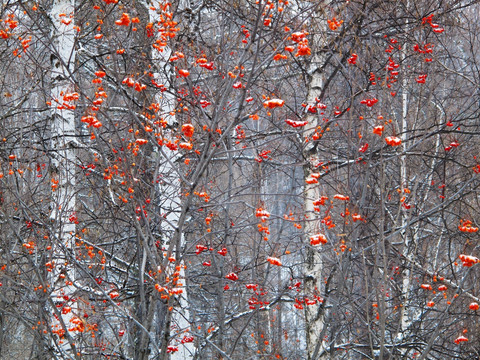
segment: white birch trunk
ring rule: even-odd
[[[319,296],[323,286],[323,266],[321,252],[321,248],[311,248],[309,237],[319,232],[320,220],[315,219],[315,214],[313,202],[320,196],[319,190],[320,184],[305,184],[304,195],[304,208],[305,214],[308,218],[305,225],[305,230],[307,249],[307,257],[305,271],[305,291],[312,299],[314,294]],[[320,98],[324,85],[324,75],[321,69],[326,60],[325,55],[321,50],[326,41],[327,26],[326,21],[322,20],[324,15],[322,10],[329,4],[325,4],[315,10],[315,19],[312,27],[315,31],[312,44],[312,56],[309,72],[311,74],[310,81],[308,85],[307,102],[308,105],[315,105]],[[325,349],[325,343],[322,337],[325,325],[323,308],[321,308],[321,304],[317,301],[315,305],[305,305],[305,311],[307,354],[309,359],[317,359],[318,354],[326,354]],[[313,145],[310,141],[305,148],[304,153],[307,164],[304,169],[304,175],[305,179],[309,177],[312,168],[311,165],[315,162],[316,156],[310,153]],[[306,118],[308,122],[305,128],[305,135],[311,136],[317,126],[318,115],[307,113]]]
[[[411,267],[415,262],[415,249],[409,249],[412,243],[418,245],[417,236],[419,229],[419,225],[415,225],[413,229],[413,240],[408,236],[406,231],[409,226],[409,214],[405,211],[402,213],[401,224],[404,246],[404,254],[406,261],[406,267],[404,276],[402,280],[402,292],[403,300],[400,317],[400,331],[397,337],[397,343],[408,341],[409,331],[412,323],[420,319],[422,315],[422,311],[413,307],[410,301],[411,297],[410,292],[412,284],[412,271]],[[402,193],[408,182],[407,173],[407,161],[406,156],[407,147],[405,143],[407,138],[408,124],[407,118],[408,114],[408,96],[405,90],[407,87],[407,80],[403,79],[402,110],[402,137],[403,154],[401,157],[401,187]],[[437,165],[440,146],[440,133],[437,133],[435,143],[435,153],[432,159],[429,171],[427,177],[424,181],[426,187],[432,182],[434,171]],[[422,199],[417,203],[425,205],[430,195],[429,189],[425,193]],[[439,244],[442,237],[440,236],[438,241],[437,248],[439,248]],[[439,111],[443,111],[439,106]],[[404,54],[406,54],[404,45]]]
[[[417,244],[416,238],[418,231],[418,226],[415,227],[413,233],[415,238],[411,239],[407,232],[409,217],[408,211],[402,209],[401,220],[401,224],[404,248],[403,252],[407,262],[405,273],[402,280],[402,294],[403,298],[400,316],[400,331],[397,337],[397,342],[403,342],[407,340],[409,330],[413,322],[421,316],[421,310],[413,310],[413,306],[410,302],[410,289],[412,285],[412,271],[409,264],[414,260],[415,249],[410,249],[412,243]],[[406,146],[408,127],[408,114],[409,102],[407,90],[408,88],[408,78],[404,75],[402,82],[402,98],[401,131],[402,149],[403,153],[400,158],[400,188],[401,192],[400,197],[405,195],[404,189],[408,187],[407,162],[407,144]],[[401,55],[401,64],[406,68],[405,62],[407,51],[407,45],[404,43]],[[407,1],[406,6],[408,10],[411,1]]]
[[[176,161],[177,153],[166,149],[164,153],[166,157],[162,170],[163,174],[167,174],[168,178],[165,184],[158,192],[165,194],[165,198],[161,199],[161,208],[167,212],[166,219],[162,225],[163,232],[173,236],[167,241],[173,241],[174,235],[177,229],[179,222],[181,205],[182,199],[180,198],[181,190],[181,184],[178,169],[173,168]],[[195,346],[193,342],[186,342],[182,344],[181,341],[185,336],[191,336],[190,331],[190,316],[187,297],[188,297],[187,289],[185,282],[185,268],[182,260],[179,265],[181,266],[179,278],[183,280],[183,293],[177,296],[178,303],[174,307],[171,319],[170,336],[175,339],[170,345],[177,346],[178,351],[171,353],[170,358],[173,360],[184,360],[193,359],[195,352]],[[173,70],[169,64],[168,60],[172,51],[168,47],[162,52],[153,49],[152,60],[156,68]],[[157,95],[156,102],[162,104],[162,113],[167,114],[173,114],[175,107],[175,97],[167,92],[163,92],[162,95]],[[147,7],[149,11],[150,22],[157,23],[159,19],[159,14],[147,3]],[[154,75],[156,83],[167,84],[169,79],[164,74],[156,73]],[[180,257],[184,246],[184,236],[180,232],[180,240],[176,250],[176,257]],[[167,115],[165,118],[170,125],[173,125],[175,121],[175,115]],[[175,134],[171,134],[173,139]]]
[[[73,255],[72,245],[74,241],[76,226],[70,217],[75,214],[76,201],[75,182],[75,154],[71,144],[74,140],[75,130],[74,111],[64,107],[64,95],[74,92],[74,85],[71,76],[73,72],[75,57],[74,43],[75,39],[74,24],[70,18],[74,10],[74,0],[56,0],[53,4],[49,14],[53,24],[52,35],[51,92],[52,138],[52,191],[52,207],[50,215],[54,232],[53,260],[55,264],[52,274],[52,302],[65,302],[63,296],[71,297],[74,289],[65,282],[74,280],[74,274],[70,262]],[[70,322],[73,316],[72,312],[65,314],[61,314],[60,319],[53,320],[53,326],[67,331],[59,350],[70,358],[76,358],[76,352],[67,328],[73,326]],[[73,306],[70,302],[64,306]],[[66,16],[59,17],[63,12]],[[60,314],[63,308],[59,308]],[[66,104],[72,105],[70,101]]]
[[[407,150],[406,141],[408,126],[407,122],[408,108],[408,96],[407,92],[408,80],[404,74],[402,82],[402,132],[401,136],[403,153],[400,159],[401,167],[401,196],[402,196],[407,185],[407,174],[406,151]],[[408,303],[410,284],[411,286],[411,271],[408,266],[405,271],[405,274],[402,280],[402,292],[404,299],[401,311],[401,325],[400,340],[411,325],[411,314],[409,314],[410,308]],[[401,224],[404,246],[404,253],[407,259],[411,260],[412,254],[409,249],[410,245],[410,239],[407,233],[406,224],[407,226],[408,217],[405,211],[403,211],[401,217]],[[406,55],[406,44],[404,44],[402,54],[402,65]]]

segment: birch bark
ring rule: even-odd
[[[60,336],[58,351],[64,356],[71,358],[77,358],[74,342],[68,330],[71,326],[70,321],[73,317],[72,312],[67,311],[71,304],[65,299],[73,294],[73,288],[71,284],[75,279],[75,274],[71,265],[73,246],[76,228],[75,221],[76,195],[75,164],[75,153],[73,147],[75,136],[75,123],[74,112],[69,101],[69,95],[74,93],[74,83],[72,79],[75,59],[75,35],[73,18],[75,4],[73,0],[55,0],[51,8],[49,14],[52,23],[51,60],[51,113],[52,119],[51,134],[52,160],[51,164],[52,184],[52,201],[50,217],[52,225],[54,239],[53,258],[54,268],[52,272],[52,285],[51,300],[56,304],[62,303],[62,307],[54,308],[53,330]],[[63,342],[65,337],[69,342]]]
[[[305,290],[306,294],[319,296],[322,288],[322,277],[323,267],[321,249],[310,247],[309,237],[320,231],[320,221],[315,219],[315,214],[313,202],[320,196],[319,189],[321,184],[306,184],[304,191],[304,211],[308,219],[305,226],[307,249],[307,260],[305,268]],[[327,26],[325,21],[321,22],[324,16],[323,10],[328,4],[328,0],[324,6],[317,6],[312,26],[315,30],[312,45],[312,58],[309,71],[310,76],[308,85],[307,104],[316,104],[321,98],[324,85],[324,74],[322,68],[326,60],[326,55],[322,50],[326,41]],[[318,354],[325,353],[325,344],[322,338],[325,325],[325,318],[324,309],[321,303],[317,301],[314,305],[305,306],[306,336],[308,360],[317,359]],[[316,159],[313,147],[308,142],[304,152],[305,165],[304,172],[305,180],[309,177]],[[308,124],[305,128],[305,134],[310,137],[318,125],[318,118],[315,114],[307,113],[306,118]]]
[[[190,314],[188,306],[188,295],[185,276],[185,265],[183,261],[183,249],[185,245],[184,241],[183,230],[184,217],[180,214],[183,209],[181,195],[181,183],[178,169],[174,167],[178,157],[177,152],[166,150],[161,152],[159,156],[165,157],[162,172],[165,180],[163,188],[158,189],[159,194],[165,194],[164,198],[160,199],[161,207],[165,210],[166,218],[162,225],[162,232],[170,235],[168,241],[169,249],[173,249],[179,269],[179,278],[183,280],[182,294],[178,294],[172,311],[168,316],[166,326],[169,327],[169,332],[165,338],[172,340],[170,344],[179,350],[171,352],[170,359],[175,360],[186,360],[194,358],[195,346],[193,342],[185,342],[181,340],[190,337]],[[163,73],[158,72],[154,74],[155,81],[160,84],[168,84],[175,75],[169,60],[171,50],[166,46],[162,52],[153,49],[152,59],[153,65],[158,69],[166,69]],[[176,121],[175,116],[175,97],[167,91],[156,95],[155,102],[162,104],[162,113],[168,114],[165,119],[172,127]],[[147,2],[150,21],[155,24],[160,20],[160,15],[155,6],[151,7]],[[186,6],[181,1],[180,6]],[[172,139],[175,134],[171,133]]]

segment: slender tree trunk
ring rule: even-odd
[[[400,315],[400,331],[397,337],[397,341],[402,342],[408,340],[410,328],[414,320],[420,316],[420,312],[411,304],[410,299],[411,299],[410,292],[412,284],[412,274],[411,264],[414,259],[415,249],[412,249],[412,241],[415,245],[416,241],[415,238],[418,232],[418,228],[416,225],[413,231],[410,231],[414,238],[408,233],[409,223],[409,216],[408,212],[402,209],[400,226],[402,230],[401,235],[403,238],[403,253],[406,259],[406,266],[402,280],[402,305]],[[400,184],[401,196],[405,196],[405,191],[408,187],[408,182],[407,146],[406,144],[408,132],[408,113],[409,107],[408,84],[408,78],[404,75],[402,82],[401,133],[400,137],[402,141],[402,147],[403,153],[400,157]],[[408,45],[404,44],[401,54],[401,64],[406,69],[405,63]],[[408,10],[411,1],[407,1],[406,8]],[[408,31],[408,22],[406,25],[405,31]]]
[[[167,317],[165,321],[162,351],[169,345],[178,347],[178,351],[171,352],[170,359],[175,360],[185,360],[192,359],[195,352],[194,342],[181,342],[184,337],[189,337],[190,325],[190,317],[187,287],[185,283],[185,267],[183,259],[184,238],[183,231],[183,221],[180,221],[180,211],[184,209],[180,195],[182,187],[179,175],[173,164],[177,163],[177,154],[169,149],[158,155],[165,157],[162,171],[166,185],[158,189],[160,194],[166,194],[160,200],[162,212],[166,213],[166,220],[162,224],[162,233],[168,234],[166,240],[169,244],[169,248],[173,250],[175,258],[183,293],[179,294],[175,300],[167,304],[173,308],[167,312]],[[157,69],[165,69],[164,73],[155,73],[157,83],[166,84],[174,77],[173,70],[168,61],[171,50],[167,46],[162,53],[153,49],[152,61]],[[169,124],[173,126],[176,120],[173,114],[176,105],[174,96],[165,92],[157,96],[156,102],[162,104],[162,113],[167,114],[166,119]],[[149,18],[152,23],[157,23],[160,17],[158,12],[147,3],[146,5],[149,10]],[[165,358],[166,353],[161,356]]]
[[[407,186],[407,178],[406,145],[406,141],[408,126],[407,120],[408,108],[408,95],[407,90],[408,80],[405,75],[402,82],[402,132],[401,137],[403,154],[400,158],[400,172],[401,188],[402,194]],[[401,340],[405,336],[411,324],[412,314],[406,313],[411,310],[411,306],[409,306],[408,301],[412,275],[410,266],[408,263],[402,282],[402,292],[404,299],[401,311]],[[407,213],[403,212],[401,218],[401,223],[404,245],[404,254],[410,262],[412,259],[412,252],[410,248],[410,239],[406,227],[408,219]],[[406,45],[404,45],[402,56],[402,66],[405,59]]]
[[[321,184],[305,184],[304,195],[304,212],[307,217],[305,228],[307,250],[305,272],[305,293],[312,297],[314,295],[319,296],[322,288],[322,279],[323,265],[321,253],[321,248],[311,248],[309,237],[319,232],[320,226],[320,220],[316,218],[313,202],[320,196],[319,188]],[[309,72],[310,76],[308,85],[307,104],[314,105],[320,100],[324,89],[324,74],[322,68],[326,60],[326,56],[322,49],[326,41],[326,22],[322,20],[324,16],[323,12],[326,4],[316,8],[312,27],[314,31],[312,46],[312,57]],[[324,353],[325,348],[322,336],[325,325],[325,318],[324,309],[321,303],[317,301],[314,305],[305,306],[306,336],[308,360],[317,359],[318,354]],[[305,148],[304,153],[305,162],[304,171],[305,180],[310,176],[316,159],[315,149],[310,141]],[[306,118],[308,124],[305,128],[305,134],[310,137],[318,125],[318,118],[316,114],[307,113]]]
[[[49,15],[52,22],[51,63],[51,103],[52,125],[51,129],[52,139],[52,161],[51,165],[52,185],[52,201],[50,218],[52,222],[54,239],[53,260],[55,264],[52,274],[52,301],[57,304],[61,302],[65,305],[58,310],[56,318],[53,322],[54,330],[62,330],[64,339],[59,340],[61,352],[72,358],[77,357],[74,344],[68,330],[73,314],[64,310],[72,304],[65,303],[65,299],[73,294],[73,289],[69,284],[75,276],[70,263],[73,256],[73,246],[76,228],[75,221],[76,196],[75,183],[75,154],[73,148],[73,143],[75,139],[75,122],[73,109],[65,105],[69,105],[68,94],[74,93],[74,84],[72,79],[75,57],[75,33],[73,27],[73,22],[61,22],[62,18],[59,14],[66,13],[65,20],[74,15],[74,0],[56,0],[50,10]]]

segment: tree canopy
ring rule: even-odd
[[[185,0],[172,2],[152,0],[4,0],[0,7],[0,358],[14,359],[474,359],[480,356],[479,220],[480,152],[480,47],[477,1],[283,0]]]

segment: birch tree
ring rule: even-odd
[[[67,299],[71,298],[73,294],[72,283],[75,279],[75,272],[72,265],[74,237],[76,233],[76,201],[75,138],[76,134],[74,112],[75,106],[71,103],[79,98],[79,94],[75,90],[74,70],[75,64],[75,33],[73,20],[75,5],[74,1],[55,1],[49,12],[49,18],[52,23],[51,42],[51,77],[52,81],[51,98],[48,102],[52,108],[52,134],[51,151],[53,155],[51,164],[52,182],[52,203],[51,207],[52,235],[54,239],[54,245],[52,261],[55,267],[52,273],[52,300],[50,304],[58,324],[53,323],[53,331],[57,333],[61,339],[65,337],[68,341],[68,345],[62,346],[63,340],[59,340],[62,356],[78,358],[73,340],[68,331],[72,317],[70,303]],[[58,310],[57,305],[62,305]]]

